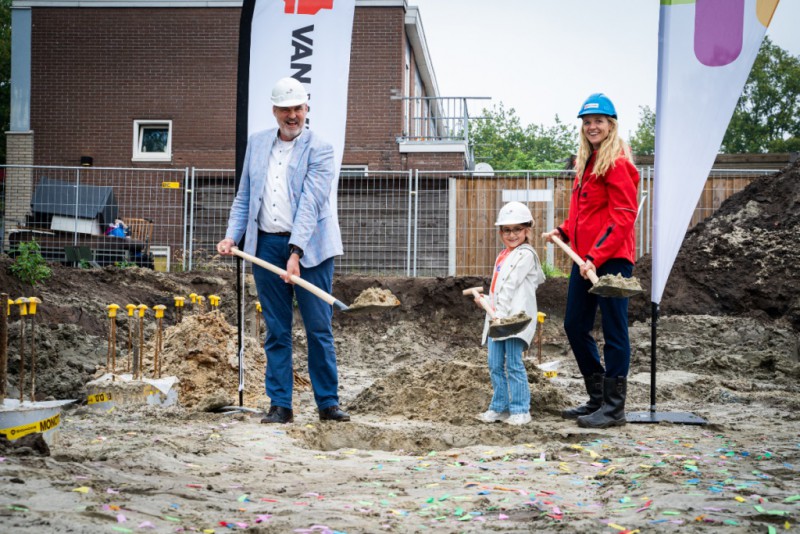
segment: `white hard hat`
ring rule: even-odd
[[[516,201],[512,201],[503,206],[499,212],[495,226],[500,226],[514,224],[520,224],[531,223],[533,219],[531,212],[525,204]]]
[[[291,107],[307,103],[308,97],[305,87],[297,80],[291,77],[286,77],[279,80],[272,89],[271,100],[273,105],[281,107]]]

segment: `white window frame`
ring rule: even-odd
[[[172,120],[133,120],[133,152],[132,161],[136,162],[149,161],[163,162],[172,160],[172,139],[173,135]],[[142,134],[145,128],[155,126],[167,127],[168,133],[167,143],[165,152],[161,153],[151,152],[142,152],[141,147],[143,138]]]
[[[354,165],[341,165],[340,170],[340,174],[347,174],[352,177],[360,172],[364,178],[369,177],[369,172],[368,165],[361,165],[358,164]]]

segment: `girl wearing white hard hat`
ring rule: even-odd
[[[533,221],[531,213],[527,206],[519,202],[510,202],[501,208],[496,222],[501,240],[505,246],[496,259],[488,296],[498,319],[524,312],[530,317],[537,317],[536,288],[546,280],[537,254],[530,244]],[[501,421],[514,425],[521,425],[530,422],[530,391],[525,367],[522,358],[522,352],[528,348],[534,335],[537,322],[533,321],[522,331],[512,336],[497,339],[488,337],[490,318],[487,313],[483,335],[483,342],[488,344],[488,362],[493,390],[493,396],[488,410],[478,416],[485,422]]]

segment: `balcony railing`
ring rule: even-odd
[[[469,121],[485,119],[485,117],[470,115],[469,105],[470,101],[485,100],[490,100],[492,97],[391,97],[403,101],[405,117],[402,136],[398,137],[398,143],[443,144],[464,143],[471,164],[473,160],[469,137]]]

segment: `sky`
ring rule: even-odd
[[[408,0],[409,5],[418,5],[440,96],[490,96],[492,101],[477,101],[469,103],[471,114],[477,115],[482,107],[503,103],[506,108],[514,108],[524,125],[533,124],[553,125],[555,114],[564,122],[578,125],[576,115],[586,97],[593,92],[604,92],[613,100],[619,116],[620,129],[624,137],[635,130],[640,116],[639,107],[647,105],[655,111],[656,94],[659,0]],[[767,32],[773,42],[796,56],[800,56],[800,0],[781,0]]]

